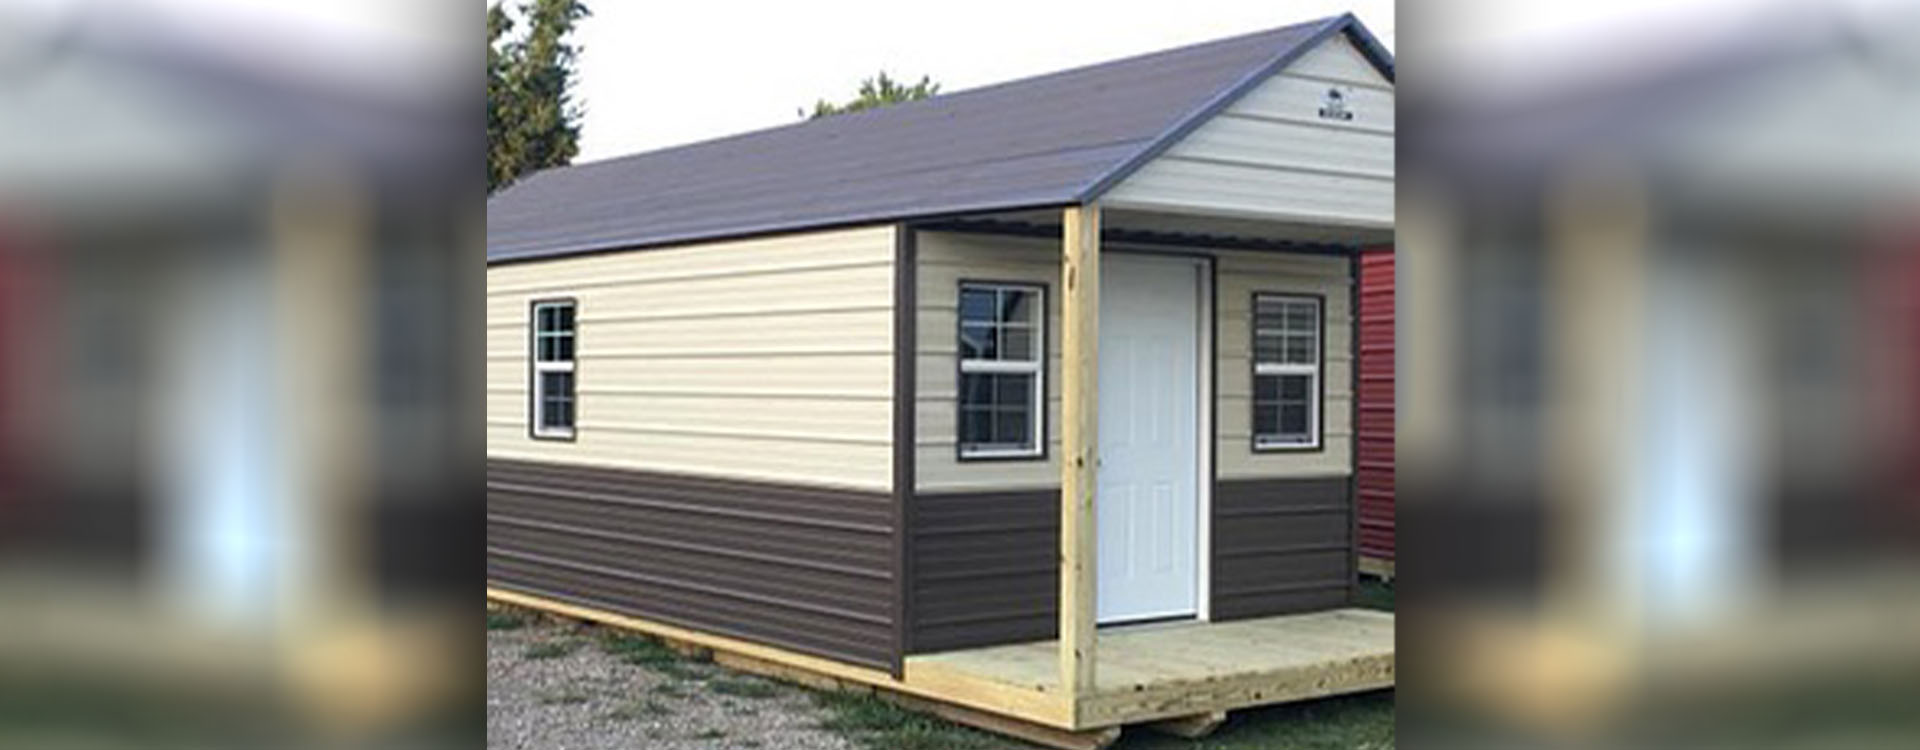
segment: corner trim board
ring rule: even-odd
[[[893,499],[894,633],[892,673],[896,680],[904,675],[905,656],[912,651],[912,588],[910,516],[908,506],[914,495],[916,485],[917,405],[917,303],[918,267],[916,230],[911,224],[902,223],[895,226],[893,322]]]

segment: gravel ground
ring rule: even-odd
[[[820,727],[824,714],[809,692],[678,657],[651,641],[596,627],[516,612],[490,611],[488,625],[488,748],[492,750],[698,750],[765,748],[769,750],[854,750],[852,743]]]

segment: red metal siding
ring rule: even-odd
[[[1392,246],[1366,250],[1361,254],[1358,317],[1357,468],[1356,482],[1359,510],[1359,539],[1361,556],[1391,562],[1394,558],[1394,401],[1395,397],[1394,256]]]

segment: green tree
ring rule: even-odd
[[[525,37],[514,38],[515,21],[498,2],[488,9],[488,165],[489,191],[497,190],[530,171],[568,164],[577,153],[583,112],[571,96],[579,47],[568,40],[580,19],[591,15],[583,0],[526,0],[517,9],[527,28]]]
[[[816,119],[828,116],[862,111],[898,103],[926,99],[939,94],[940,85],[931,81],[930,77],[924,76],[916,84],[906,85],[892,79],[883,70],[877,76],[865,79],[860,84],[856,98],[841,104],[835,104],[822,99],[816,102],[810,115],[804,108],[799,113],[806,119]]]
[[[515,155],[517,151],[512,144],[513,99],[508,82],[509,70],[512,66],[512,51],[504,48],[502,39],[513,30],[514,21],[500,3],[488,7],[487,24],[487,148],[488,188],[490,192],[512,180],[517,175]]]

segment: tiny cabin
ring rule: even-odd
[[[1101,744],[1133,722],[1203,728],[1231,709],[1393,685],[1393,616],[1356,607],[1355,285],[1360,249],[1390,244],[1394,227],[1394,90],[1392,57],[1349,15],[675,148],[539,172],[493,196],[488,209],[488,596],[611,623],[710,649],[729,664],[883,690],[946,715],[1055,745]]]

